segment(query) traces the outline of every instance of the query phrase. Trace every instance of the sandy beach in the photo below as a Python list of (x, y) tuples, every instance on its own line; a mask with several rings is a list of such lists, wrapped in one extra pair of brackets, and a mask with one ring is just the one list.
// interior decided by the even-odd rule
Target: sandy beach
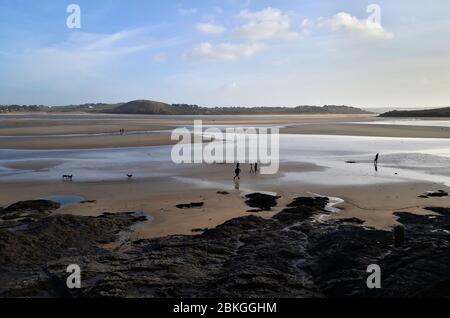
[[(316, 177), (304, 178), (309, 173), (326, 173), (334, 169), (306, 162), (282, 163), (279, 173), (275, 176), (249, 175), (245, 170), (238, 190), (232, 181), (233, 165), (205, 165), (177, 168), (170, 165), (166, 167), (156, 165), (154, 171), (162, 174), (137, 176), (132, 180), (111, 180), (64, 182), (60, 180), (35, 181), (31, 180), (11, 181), (1, 181), (0, 206), (6, 206), (18, 201), (45, 198), (51, 196), (78, 196), (83, 198), (84, 203), (77, 203), (61, 208), (58, 213), (80, 215), (99, 215), (105, 212), (145, 212), (149, 217), (149, 221), (135, 227), (132, 236), (136, 238), (152, 238), (178, 234), (194, 235), (193, 229), (213, 228), (232, 218), (249, 215), (244, 195), (252, 191), (265, 191), (274, 192), (281, 197), (273, 211), (258, 213), (258, 215), (269, 218), (279, 212), (295, 197), (320, 195), (339, 198), (345, 201), (337, 206), (342, 211), (328, 218), (357, 218), (365, 221), (364, 226), (388, 229), (397, 224), (393, 212), (406, 211), (421, 214), (425, 206), (450, 206), (449, 198), (419, 198), (418, 196), (428, 191), (444, 190), (448, 192), (450, 188), (435, 180), (384, 182), (372, 184), (340, 184), (337, 179), (327, 185), (310, 182)], [(175, 127), (193, 124), (193, 118), (186, 116), (129, 116), (95, 115), (4, 115), (0, 116), (0, 149), (45, 150), (78, 149), (98, 149), (163, 146), (173, 144), (170, 138), (170, 131)], [(380, 120), (372, 115), (323, 115), (291, 116), (282, 115), (278, 116), (200, 116), (206, 125), (225, 127), (236, 125), (279, 125), (282, 134), (300, 135), (389, 137), (416, 138), (450, 138), (450, 127), (444, 127), (371, 124)], [(9, 161), (4, 168), (34, 172), (50, 171), (62, 163), (62, 159), (49, 159), (50, 153), (44, 159)], [(203, 202), (205, 206), (195, 209), (180, 210), (175, 205), (192, 202)], [(370, 167), (370, 160), (362, 159), (361, 167)], [(118, 129), (125, 129), (126, 135), (118, 135)], [(283, 181), (287, 175), (295, 181)], [(391, 164), (384, 169), (393, 169)], [(170, 176), (171, 170), (176, 178)]]
[[(90, 216), (96, 216), (106, 212), (143, 212), (149, 215), (149, 221), (138, 225), (133, 233), (132, 238), (152, 238), (178, 234), (192, 235), (197, 234), (191, 230), (213, 228), (233, 218), (252, 214), (269, 218), (280, 211), (296, 197), (320, 195), (341, 198), (345, 202), (336, 206), (342, 211), (326, 218), (346, 219), (354, 217), (365, 221), (364, 225), (381, 229), (391, 229), (396, 223), (396, 218), (392, 213), (406, 211), (421, 214), (431, 214), (422, 208), (429, 206), (450, 206), (449, 198), (431, 198), (425, 199), (417, 197), (428, 191), (444, 190), (448, 192), (450, 188), (438, 183), (416, 183), (384, 184), (364, 186), (322, 186), (306, 184), (275, 186), (260, 186), (258, 189), (277, 193), (281, 197), (278, 201), (278, 206), (270, 212), (252, 213), (246, 212), (250, 209), (245, 203), (244, 191), (218, 187), (214, 189), (201, 189), (171, 181), (155, 180), (147, 180), (116, 182), (97, 182), (64, 183), (58, 182), (36, 183), (31, 182), (6, 184), (1, 185), (0, 201), (3, 207), (18, 201), (44, 198), (55, 195), (80, 196), (85, 202), (61, 208), (57, 213)], [(200, 174), (213, 175), (218, 179), (224, 177), (227, 169), (221, 166), (209, 166), (205, 169), (193, 169), (192, 176)], [(180, 210), (175, 205), (192, 202), (204, 202), (204, 206), (197, 209)], [(256, 187), (261, 180), (270, 176), (259, 176), (250, 181)], [(311, 170), (314, 168), (306, 166), (298, 169)], [(249, 178), (245, 174), (243, 178)], [(229, 192), (224, 194), (217, 192)]]
[[(369, 124), (380, 120), (374, 115), (282, 115), (266, 116), (262, 115), (248, 116), (171, 116), (157, 116), (83, 115), (70, 114), (60, 115), (38, 115), (20, 114), (12, 115), (0, 115), (0, 149), (87, 149), (154, 146), (175, 144), (171, 139), (171, 132), (175, 127), (192, 125), (194, 119), (202, 119), (204, 125), (223, 126), (244, 125), (248, 127), (269, 126), (279, 126), (281, 134), (326, 135), (362, 136), (385, 137), (424, 138), (450, 138), (450, 127), (444, 127), (377, 125)], [(119, 135), (119, 129), (125, 129), (126, 135)]]

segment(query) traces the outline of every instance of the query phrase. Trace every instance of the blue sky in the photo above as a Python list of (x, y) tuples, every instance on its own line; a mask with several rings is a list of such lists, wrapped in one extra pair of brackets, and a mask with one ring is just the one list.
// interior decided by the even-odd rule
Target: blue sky
[[(136, 99), (151, 99), (174, 103), (187, 103), (208, 106), (281, 106), (343, 104), (365, 107), (427, 107), (450, 106), (450, 2), (443, 0), (427, 2), (416, 0), (385, 0), (381, 1), (349, 0), (256, 0), (188, 1), (100, 0), (96, 1), (28, 0), (0, 0), (0, 104), (36, 104), (61, 105), (91, 102), (118, 102)], [(65, 10), (71, 2), (81, 7), (81, 29), (69, 29), (65, 23), (69, 15)]]

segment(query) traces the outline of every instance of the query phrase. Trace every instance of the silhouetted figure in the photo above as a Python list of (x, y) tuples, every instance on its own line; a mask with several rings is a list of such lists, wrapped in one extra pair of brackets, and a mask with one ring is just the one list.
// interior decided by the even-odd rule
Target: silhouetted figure
[(258, 163), (255, 163), (254, 166), (254, 173), (257, 174), (258, 172)]
[(252, 174), (255, 173), (253, 164), (250, 164), (250, 172), (248, 173)]
[(376, 172), (378, 172), (378, 167), (379, 153), (377, 153), (374, 160), (374, 167)]
[(240, 176), (241, 170), (239, 167), (239, 165), (238, 165), (235, 170), (235, 175), (233, 179), (236, 180), (236, 179), (240, 180)]

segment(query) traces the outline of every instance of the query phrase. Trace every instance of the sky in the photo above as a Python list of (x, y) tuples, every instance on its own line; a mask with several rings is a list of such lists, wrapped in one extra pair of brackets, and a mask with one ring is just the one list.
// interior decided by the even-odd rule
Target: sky
[[(249, 106), (348, 105), (365, 108), (388, 107), (450, 107), (450, 4), (449, 0), (370, 0), (192, 0), (188, 1), (124, 0), (0, 0), (0, 104), (27, 104), (64, 105), (97, 102), (123, 102), (138, 99), (148, 99), (172, 103), (187, 103), (210, 107), (219, 106)], [(66, 10), (73, 3), (79, 11)]]

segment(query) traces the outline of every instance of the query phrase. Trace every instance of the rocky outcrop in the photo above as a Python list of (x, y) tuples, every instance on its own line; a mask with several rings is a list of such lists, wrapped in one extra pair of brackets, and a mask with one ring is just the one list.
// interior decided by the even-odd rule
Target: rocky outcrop
[(252, 193), (254, 194), (249, 194), (245, 196), (247, 200), (245, 202), (249, 207), (256, 208), (247, 212), (256, 212), (269, 211), (274, 207), (277, 205), (277, 199), (279, 199), (279, 196), (274, 196), (266, 194), (256, 193)]
[[(205, 229), (203, 234), (195, 236), (173, 236), (151, 240), (137, 240), (108, 249), (102, 244), (118, 240), (121, 232), (137, 221), (131, 213), (107, 214), (97, 218), (78, 217), (47, 214), (40, 218), (7, 220), (9, 225), (0, 228), (0, 296), (27, 297), (49, 296), (54, 297), (426, 297), (430, 296), (449, 297), (450, 286), (450, 208), (429, 208), (431, 216), (422, 216), (406, 213), (396, 213), (406, 232), (406, 238), (403, 247), (394, 248), (392, 232), (362, 228), (358, 219), (320, 222), (318, 216), (322, 214), (328, 202), (327, 198), (297, 198), (282, 211), (269, 220), (252, 215), (231, 220), (213, 229)], [(66, 269), (69, 264), (79, 264), (82, 270), (82, 289), (68, 290), (65, 284), (67, 276)], [(379, 264), (382, 270), (382, 290), (369, 290), (366, 285), (367, 267), (371, 264)]]
[(70, 260), (78, 257), (89, 258), (93, 255), (99, 256), (107, 252), (98, 245), (117, 240), (119, 232), (126, 230), (134, 223), (143, 219), (135, 216), (131, 213), (107, 214), (96, 217), (86, 217), (67, 215), (52, 215), (52, 210), (59, 208), (59, 204), (54, 202), (41, 200), (17, 203), (3, 210), (0, 216), (0, 273), (0, 296), (60, 296), (59, 288), (45, 287), (53, 282), (53, 278), (47, 274), (50, 264), (66, 259)]
[(449, 195), (448, 193), (442, 190), (437, 190), (439, 191), (430, 191), (424, 194), (419, 196), (421, 198), (429, 198), (444, 197), (448, 197)]
[(3, 218), (6, 214), (16, 213), (14, 214), (27, 213), (46, 213), (52, 210), (57, 210), (60, 206), (60, 204), (52, 201), (44, 200), (35, 200), (31, 201), (22, 201), (14, 204), (4, 209), (0, 210), (0, 214), (1, 214)]

